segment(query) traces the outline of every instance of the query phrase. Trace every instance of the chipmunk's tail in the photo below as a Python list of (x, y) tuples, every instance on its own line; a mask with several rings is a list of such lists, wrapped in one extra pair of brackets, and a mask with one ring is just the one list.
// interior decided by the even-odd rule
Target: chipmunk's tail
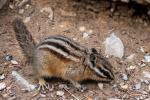
[(20, 47), (21, 47), (24, 54), (30, 62), (31, 60), (32, 62), (34, 47), (35, 49), (35, 43), (32, 36), (31, 35), (24, 23), (23, 23), (21, 19), (15, 19), (13, 22), (13, 27), (15, 32), (16, 38), (19, 43)]

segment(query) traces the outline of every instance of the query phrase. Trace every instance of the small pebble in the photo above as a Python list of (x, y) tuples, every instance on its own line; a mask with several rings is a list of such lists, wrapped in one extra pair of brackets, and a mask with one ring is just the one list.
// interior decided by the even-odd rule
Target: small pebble
[(58, 87), (61, 89), (65, 89), (63, 88), (68, 89), (67, 85), (65, 84), (60, 84)]
[(143, 47), (140, 47), (140, 51), (144, 53), (145, 52)]
[(11, 63), (14, 65), (18, 65), (19, 63), (17, 61), (13, 60), (11, 60)]
[(10, 4), (9, 7), (12, 9), (14, 9), (14, 6)]
[(129, 60), (132, 60), (134, 58), (135, 54), (132, 54), (126, 58)]
[(10, 61), (14, 58), (13, 57), (11, 54), (7, 54), (5, 57), (5, 60)]
[(134, 85), (133, 88), (135, 90), (139, 90), (141, 87), (141, 83), (138, 83)]
[(84, 32), (83, 34), (83, 38), (86, 38), (90, 35), (88, 33)]
[(129, 84), (120, 83), (120, 87), (125, 90), (127, 90), (129, 86), (127, 85)]
[(64, 92), (62, 91), (57, 91), (56, 94), (58, 96), (63, 96), (64, 94)]
[(83, 26), (81, 26), (80, 28), (79, 26), (79, 31), (83, 32), (87, 29)]
[(141, 82), (147, 85), (149, 85), (150, 83), (148, 80), (143, 80), (142, 78)]
[(6, 88), (6, 84), (3, 82), (1, 82), (0, 85), (0, 91)]
[(150, 80), (150, 72), (143, 71), (144, 76), (145, 78), (149, 78)]
[(98, 88), (99, 86), (100, 90), (103, 90), (103, 84), (102, 83), (98, 83)]
[(24, 9), (19, 9), (19, 14), (23, 14), (24, 13)]
[(78, 40), (76, 39), (78, 38), (73, 38), (74, 41)]
[(1, 76), (0, 74), (0, 80), (3, 80), (5, 77), (3, 73)]
[(41, 97), (44, 98), (47, 96), (44, 94), (40, 94)]
[(125, 69), (129, 70), (133, 70), (137, 67), (135, 66), (131, 66)]
[(128, 80), (128, 76), (126, 74), (122, 74), (122, 79), (126, 81)]
[(31, 17), (27, 17), (22, 21), (25, 23), (29, 22), (31, 19)]
[(144, 57), (145, 62), (150, 62), (150, 55), (147, 55), (145, 56)]
[(120, 100), (122, 99), (114, 98), (109, 98), (106, 100)]

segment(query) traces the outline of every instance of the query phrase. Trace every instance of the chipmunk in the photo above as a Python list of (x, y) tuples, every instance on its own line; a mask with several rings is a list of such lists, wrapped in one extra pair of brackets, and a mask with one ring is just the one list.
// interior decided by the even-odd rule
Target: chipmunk
[(24, 24), (20, 19), (15, 19), (13, 22), (13, 26), (15, 31), (16, 39), (18, 40), (19, 44), (21, 47), (23, 52), (32, 65), (34, 70), (35, 76), (39, 81), (39, 88), (42, 89), (48, 88), (47, 82), (44, 79), (44, 77), (56, 77), (61, 78), (65, 80), (69, 80), (76, 88), (81, 89), (82, 87), (79, 82), (84, 81), (82, 80), (90, 79), (100, 81), (104, 80), (109, 81), (113, 80), (114, 78), (113, 72), (112, 70), (112, 66), (107, 59), (97, 52), (95, 48), (91, 48), (89, 49), (83, 46), (69, 38), (59, 35), (51, 36), (46, 38), (38, 44), (36, 44), (31, 35)]

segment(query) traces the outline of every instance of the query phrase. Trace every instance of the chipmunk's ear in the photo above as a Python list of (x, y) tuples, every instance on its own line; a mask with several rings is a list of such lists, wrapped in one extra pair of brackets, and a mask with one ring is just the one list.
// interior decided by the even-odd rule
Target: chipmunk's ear
[(91, 48), (92, 53), (97, 54), (98, 54), (97, 50), (95, 48)]

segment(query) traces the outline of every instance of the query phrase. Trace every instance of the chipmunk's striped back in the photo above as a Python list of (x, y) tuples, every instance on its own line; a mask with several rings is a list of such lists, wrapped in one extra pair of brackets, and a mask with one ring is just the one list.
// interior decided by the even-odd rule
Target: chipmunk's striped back
[(45, 39), (38, 45), (37, 49), (46, 49), (51, 51), (55, 53), (55, 54), (70, 60), (75, 61), (80, 61), (81, 57), (85, 54), (86, 50), (85, 47), (84, 47), (70, 39), (66, 37), (59, 35), (55, 35), (57, 36), (52, 36)]

